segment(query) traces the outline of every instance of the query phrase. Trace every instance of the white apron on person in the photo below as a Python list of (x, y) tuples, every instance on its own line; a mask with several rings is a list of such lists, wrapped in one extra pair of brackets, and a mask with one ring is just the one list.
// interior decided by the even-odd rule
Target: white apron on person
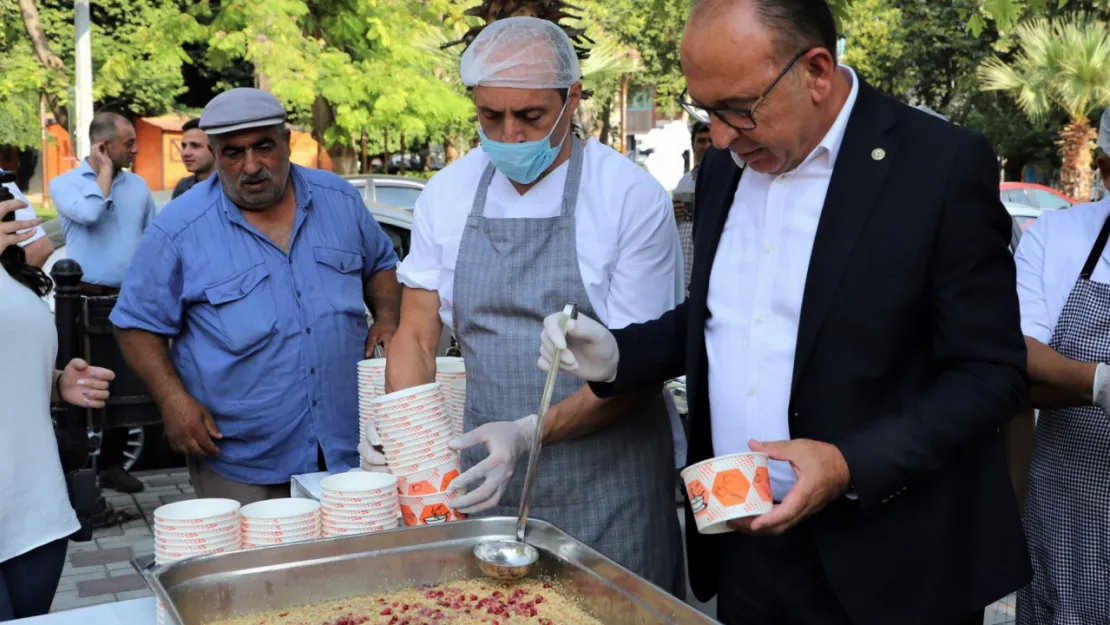
[[(1100, 407), (1084, 406), (1053, 410), (1041, 410), (1036, 425), (1024, 524), (1034, 571), (1033, 582), (1018, 593), (1017, 625), (1088, 625), (1110, 623), (1110, 417)], [(1105, 223), (1062, 310), (1048, 346), (1068, 359), (1084, 362), (1110, 362), (1110, 285), (1093, 282), (1090, 278), (1105, 249), (1110, 232), (1110, 218)]]
[[(574, 136), (560, 215), (549, 218), (489, 218), (485, 216), (486, 196), (496, 170), (491, 162), (482, 175), (459, 247), (453, 287), (455, 333), (467, 365), (466, 432), (490, 422), (518, 419), (538, 411), (546, 376), (536, 365), (536, 343), (545, 316), (573, 301), (582, 313), (596, 318), (579, 270), (575, 218), (583, 159), (583, 145)], [(542, 449), (529, 516), (550, 522), (633, 572), (680, 597), (685, 589), (681, 536), (674, 504), (675, 473), (671, 427), (661, 393), (601, 431)], [(498, 505), (486, 514), (510, 516), (518, 515), (526, 462), (522, 460)], [(583, 383), (560, 372), (552, 400), (552, 406), (577, 391)], [(463, 451), (463, 469), (469, 469), (486, 456), (485, 448), (478, 446)]]

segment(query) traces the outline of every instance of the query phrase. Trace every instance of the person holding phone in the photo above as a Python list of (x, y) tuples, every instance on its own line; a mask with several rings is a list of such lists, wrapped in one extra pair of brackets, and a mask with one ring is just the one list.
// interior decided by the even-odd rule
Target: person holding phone
[(708, 124), (696, 121), (691, 130), (691, 147), (694, 167), (681, 178), (673, 192), (673, 203), (679, 238), (682, 249), (684, 264), (684, 287), (688, 295), (694, 253), (693, 233), (694, 211), (694, 190), (700, 164), (704, 155), (712, 143)]
[(51, 311), (43, 298), (53, 286), (41, 268), (28, 264), (21, 243), (32, 237), (40, 219), (26, 220), (10, 218), (26, 203), (12, 199), (0, 202), (0, 346), (0, 391), (5, 399), (0, 404), (0, 516), (0, 622), (36, 616), (48, 613), (65, 563), (68, 537), (81, 527), (70, 503), (50, 415), (51, 402), (62, 400), (75, 405), (96, 408), (105, 406), (114, 372), (73, 359), (62, 372), (55, 369), (57, 336)]
[[(54, 249), (41, 224), (30, 231), (30, 236), (20, 244), (24, 249), (28, 264), (42, 268)], [(13, 213), (9, 213), (13, 219), (32, 220), (36, 219), (36, 213), (30, 202), (18, 187), (15, 174), (0, 169), (0, 185), (12, 194), (13, 198), (24, 203), (25, 207), (17, 210)]]

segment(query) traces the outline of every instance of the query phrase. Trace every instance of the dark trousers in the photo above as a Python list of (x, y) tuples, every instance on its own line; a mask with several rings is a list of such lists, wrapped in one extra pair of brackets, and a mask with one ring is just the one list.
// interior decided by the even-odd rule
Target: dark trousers
[(127, 459), (125, 455), (129, 438), (129, 428), (121, 427), (119, 428), (107, 428), (102, 430), (101, 449), (97, 464), (97, 470), (101, 471), (116, 467), (122, 467)]
[[(728, 535), (720, 575), (716, 617), (723, 625), (854, 625), (837, 599), (821, 565), (810, 536), (804, 525), (782, 537), (756, 537), (737, 533)], [(985, 615), (981, 612), (971, 617), (948, 625), (983, 625)]]
[(49, 612), (62, 572), (66, 557), (68, 538), (62, 538), (36, 548), (24, 554), (0, 563), (0, 622), (42, 615)]

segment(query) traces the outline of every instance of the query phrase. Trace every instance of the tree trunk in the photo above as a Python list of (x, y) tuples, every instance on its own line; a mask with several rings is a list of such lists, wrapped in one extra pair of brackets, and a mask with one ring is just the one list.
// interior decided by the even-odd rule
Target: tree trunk
[(445, 165), (450, 164), (459, 158), (459, 155), (457, 147), (457, 139), (453, 134), (445, 133), (444, 136), (444, 143)]
[(367, 133), (364, 128), (361, 133), (361, 165), (360, 167), (361, 173), (365, 174), (369, 173), (369, 163), (367, 149)]
[(390, 149), (388, 128), (382, 130), (383, 136), (383, 173), (389, 174), (392, 162)]
[(627, 149), (626, 142), (628, 134), (627, 116), (628, 110), (628, 95), (630, 83), (630, 78), (626, 75), (621, 78), (620, 109), (620, 135), (616, 144), (618, 150), (623, 153), (627, 153)]
[(1076, 201), (1082, 203), (1090, 201), (1091, 197), (1093, 151), (1097, 134), (1085, 117), (1084, 119), (1071, 121), (1059, 134), (1058, 146), (1063, 160), (1061, 171), (1061, 185), (1062, 191)]
[(327, 148), (327, 151), (332, 161), (334, 173), (341, 175), (354, 175), (358, 173), (359, 156), (357, 151), (352, 144), (342, 143)]
[(407, 153), (405, 142), (405, 134), (403, 130), (400, 133), (400, 174), (403, 175), (406, 173), (406, 169)]
[(600, 112), (601, 122), (598, 137), (599, 142), (612, 147), (611, 138), (612, 128), (610, 119), (612, 114), (612, 99), (610, 98), (602, 108)]
[[(41, 21), (35, 0), (18, 0), (24, 26), (33, 47), (35, 55), (40, 64), (54, 74), (63, 86), (69, 82), (65, 73), (64, 62), (52, 50)], [(46, 102), (57, 123), (68, 132), (69, 126), (69, 114), (65, 99), (59, 97), (55, 94), (45, 92)]]

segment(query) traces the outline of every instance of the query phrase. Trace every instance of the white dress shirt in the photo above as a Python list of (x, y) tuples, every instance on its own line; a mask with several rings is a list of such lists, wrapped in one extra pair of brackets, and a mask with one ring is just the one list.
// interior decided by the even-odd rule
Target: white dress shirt
[(28, 288), (12, 278), (4, 269), (0, 268), (0, 363), (0, 392), (4, 398), (0, 405), (0, 563), (75, 532), (80, 526), (69, 500), (50, 413), (50, 400), (57, 346), (57, 335), (52, 315), (46, 303)]
[[(725, 224), (712, 269), (707, 301), (710, 317), (705, 324), (714, 455), (748, 452), (750, 438), (763, 442), (790, 439), (788, 411), (801, 306), (815, 236), (837, 155), (858, 93), (858, 81), (852, 69), (841, 68), (850, 75), (853, 85), (848, 99), (824, 138), (796, 169), (779, 177), (750, 170), (743, 173)], [(779, 502), (797, 479), (788, 462), (771, 462), (770, 473), (773, 498)]]
[[(583, 170), (576, 211), (577, 259), (587, 294), (600, 322), (614, 329), (654, 319), (675, 307), (683, 298), (682, 262), (671, 201), (665, 190), (645, 171), (615, 151), (591, 139), (584, 146)], [(445, 325), (453, 328), (453, 283), (460, 242), (480, 178), (490, 160), (481, 149), (475, 149), (431, 178), (416, 202), (411, 250), (398, 269), (398, 280), (407, 287), (437, 291), (441, 300), (440, 317)], [(494, 174), (488, 193), (484, 216), (491, 218), (546, 218), (559, 215), (568, 166), (565, 162), (521, 196), (503, 174)]]
[[(1046, 211), (1024, 232), (1015, 255), (1022, 330), (1025, 335), (1045, 344), (1049, 343), (1063, 308), (1101, 229), (1110, 213), (1110, 196), (1098, 202), (1074, 206), (1065, 210)], [(1104, 250), (1090, 278), (1095, 282), (1110, 283), (1110, 255)]]

